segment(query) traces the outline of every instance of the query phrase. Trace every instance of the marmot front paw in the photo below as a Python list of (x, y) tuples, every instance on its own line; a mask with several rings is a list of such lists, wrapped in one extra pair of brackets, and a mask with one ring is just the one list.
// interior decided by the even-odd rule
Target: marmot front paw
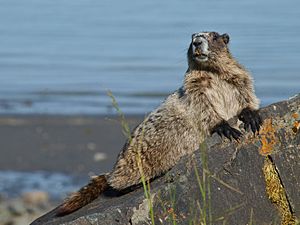
[(250, 126), (252, 131), (255, 135), (256, 131), (259, 132), (260, 128), (260, 127), (262, 124), (262, 120), (260, 116), (259, 115), (257, 110), (252, 110), (248, 108), (244, 108), (246, 109), (243, 109), (241, 113), (240, 113), (238, 117), (244, 124), (244, 129), (247, 130), (248, 130)]
[(222, 122), (218, 124), (213, 128), (211, 133), (215, 133), (215, 132), (219, 134), (220, 136), (224, 136), (231, 140), (232, 136), (235, 140), (238, 140), (242, 135), (242, 133), (238, 130), (230, 126), (227, 121), (222, 121)]

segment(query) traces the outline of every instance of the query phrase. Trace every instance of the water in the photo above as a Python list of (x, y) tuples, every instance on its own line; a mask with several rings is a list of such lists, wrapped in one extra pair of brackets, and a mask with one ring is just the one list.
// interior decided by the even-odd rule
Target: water
[(285, 1), (261, 0), (244, 1), (236, 0), (219, 1), (215, 0), (195, 0), (183, 1), (179, 0), (149, 1), (134, 0), (130, 1), (54, 0), (10, 0), (0, 2), (0, 114), (30, 114), (37, 113), (60, 114), (103, 114), (112, 113), (110, 100), (106, 94), (107, 88), (113, 91), (123, 111), (127, 113), (144, 113), (150, 111), (160, 103), (166, 95), (181, 85), (186, 67), (186, 51), (192, 33), (205, 30), (212, 30), (229, 33), (231, 37), (231, 50), (234, 56), (251, 71), (255, 79), (256, 92), (264, 105), (281, 100), (299, 92), (300, 71), (300, 2), (296, 0)]
[(35, 190), (43, 191), (48, 193), (51, 199), (58, 200), (66, 197), (69, 193), (74, 191), (85, 184), (85, 182), (83, 178), (66, 175), (61, 173), (35, 172), (27, 172), (5, 171), (0, 171), (0, 195), (10, 198), (18, 197), (24, 193), (29, 192)]
[[(255, 79), (256, 92), (264, 105), (284, 99), (299, 92), (300, 74), (300, 1), (256, 0), (247, 1), (233, 0), (222, 1), (212, 0), (193, 0), (185, 1), (179, 0), (149, 1), (133, 0), (129, 1), (89, 0), (9, 0), (0, 2), (0, 114), (33, 114), (37, 113), (58, 114), (108, 114), (113, 113), (110, 100), (106, 93), (108, 89), (112, 90), (123, 111), (130, 114), (149, 112), (161, 102), (167, 94), (178, 88), (181, 84), (187, 67), (186, 60), (186, 51), (192, 33), (205, 30), (212, 30), (229, 33), (231, 37), (231, 50), (234, 56), (251, 71)], [(13, 197), (34, 189), (48, 191), (53, 198), (59, 198), (67, 192), (76, 190), (82, 183), (76, 178), (57, 173), (0, 171), (0, 193)]]

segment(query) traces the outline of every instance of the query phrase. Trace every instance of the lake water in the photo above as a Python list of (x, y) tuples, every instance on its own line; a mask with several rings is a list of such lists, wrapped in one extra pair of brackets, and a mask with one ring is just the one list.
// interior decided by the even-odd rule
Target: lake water
[(219, 1), (215, 0), (193, 0), (185, 1), (179, 0), (149, 1), (133, 0), (129, 1), (87, 0), (11, 0), (0, 2), (0, 114), (31, 114), (36, 113), (59, 114), (108, 114), (113, 112), (110, 99), (106, 94), (107, 89), (112, 90), (123, 111), (131, 114), (148, 112), (158, 105), (166, 95), (181, 86), (184, 73), (187, 69), (186, 52), (192, 33), (205, 30), (212, 30), (229, 33), (231, 37), (231, 50), (234, 56), (251, 71), (255, 79), (256, 92), (264, 105), (286, 98), (299, 92), (300, 76), (300, 1), (296, 0), (285, 1), (261, 0), (244, 1), (236, 0)]
[(30, 172), (3, 171), (2, 171), (0, 171), (0, 197), (13, 198), (20, 196), (25, 193), (30, 191), (37, 190), (47, 192), (52, 200), (58, 200), (62, 199), (67, 196), (70, 192), (74, 192), (76, 190), (80, 187), (87, 183), (86, 178), (78, 177), (73, 176), (60, 173), (52, 173), (40, 171)]

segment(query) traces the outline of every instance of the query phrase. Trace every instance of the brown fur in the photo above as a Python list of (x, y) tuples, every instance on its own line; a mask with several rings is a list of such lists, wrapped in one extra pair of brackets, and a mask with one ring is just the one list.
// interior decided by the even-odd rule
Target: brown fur
[(102, 175), (92, 178), (89, 184), (82, 188), (77, 192), (73, 194), (68, 198), (65, 201), (59, 208), (56, 214), (59, 216), (61, 216), (69, 214), (74, 211), (91, 202), (95, 199), (106, 189), (107, 189), (108, 185), (105, 175)]
[(230, 37), (219, 36), (214, 32), (209, 32), (208, 39), (210, 53), (208, 61), (202, 63), (198, 63), (193, 60), (191, 46), (188, 51), (188, 61), (189, 67), (186, 73), (183, 86), (177, 91), (169, 96), (157, 109), (150, 113), (140, 125), (134, 130), (130, 141), (127, 141), (119, 155), (116, 163), (113, 169), (107, 176), (107, 184), (101, 177), (100, 182), (93, 180), (91, 184), (81, 190), (64, 203), (60, 210), (66, 212), (70, 212), (86, 204), (98, 196), (108, 185), (117, 190), (121, 190), (141, 182), (141, 175), (139, 170), (137, 157), (140, 155), (145, 178), (148, 180), (164, 173), (174, 166), (182, 156), (189, 154), (197, 150), (199, 145), (217, 124), (239, 114), (243, 109), (248, 108), (253, 110), (258, 108), (259, 102), (254, 93), (252, 79), (250, 75), (231, 55), (227, 46)]

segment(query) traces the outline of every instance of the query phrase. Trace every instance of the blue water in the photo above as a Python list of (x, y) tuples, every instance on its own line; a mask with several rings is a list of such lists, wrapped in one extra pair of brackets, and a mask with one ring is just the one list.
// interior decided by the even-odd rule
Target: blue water
[(70, 192), (74, 192), (86, 183), (83, 178), (67, 175), (60, 173), (53, 173), (34, 171), (36, 172), (27, 172), (5, 171), (0, 171), (0, 195), (8, 198), (12, 198), (17, 197), (23, 194), (23, 193), (30, 192), (34, 190), (43, 191), (48, 193), (50, 198), (54, 200), (58, 200), (63, 198), (67, 196)]
[(87, 0), (10, 0), (0, 2), (0, 114), (31, 114), (36, 113), (59, 114), (105, 114), (113, 112), (110, 100), (105, 93), (109, 89), (113, 91), (123, 111), (127, 113), (144, 113), (150, 111), (160, 103), (166, 95), (181, 85), (186, 67), (186, 51), (192, 33), (205, 30), (212, 30), (229, 33), (231, 37), (231, 50), (234, 56), (251, 71), (255, 79), (256, 92), (264, 105), (284, 99), (299, 92), (300, 76), (300, 1), (254, 0), (249, 1), (233, 0), (220, 1), (214, 0), (193, 0), (185, 1), (179, 0), (149, 1), (133, 0), (129, 1)]

